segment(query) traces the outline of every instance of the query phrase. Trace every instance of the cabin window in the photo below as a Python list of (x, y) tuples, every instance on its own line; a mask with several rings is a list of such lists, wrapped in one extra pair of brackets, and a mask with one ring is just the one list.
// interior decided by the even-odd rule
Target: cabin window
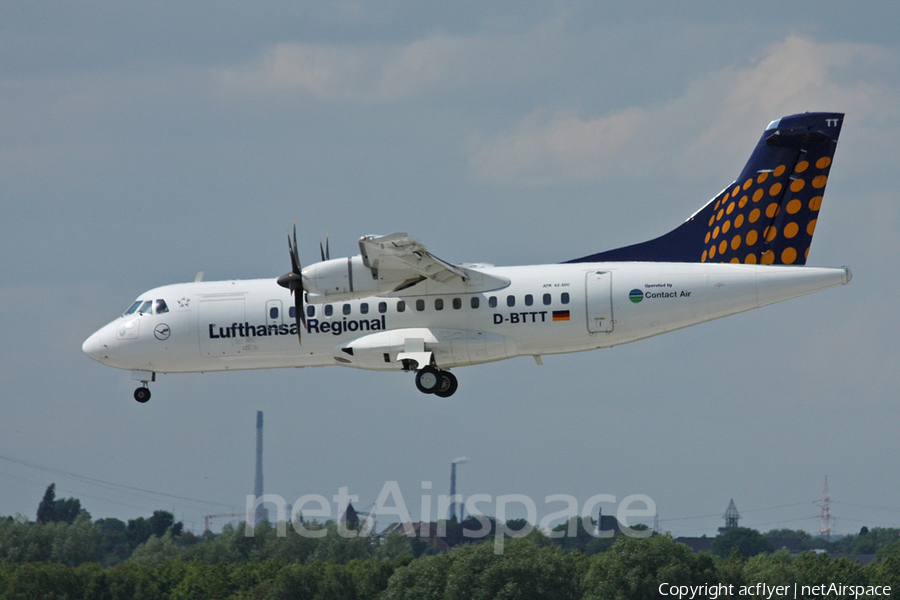
[(156, 299), (155, 302), (155, 314), (161, 314), (170, 312), (164, 299)]
[[(308, 305), (306, 309), (306, 313), (308, 317), (315, 317), (316, 308), (312, 305)], [(294, 312), (294, 307), (290, 307), (290, 318), (296, 318)]]
[(274, 320), (278, 319), (279, 311), (280, 310), (276, 307), (274, 306), (270, 308), (269, 313), (269, 318), (273, 320)]
[(345, 303), (342, 307), (342, 311), (343, 315), (350, 315), (351, 313), (351, 306), (349, 303)]
[(404, 312), (406, 308), (406, 304), (404, 300), (399, 300), (397, 304), (397, 312), (400, 313)]
[(570, 298), (569, 293), (565, 292), (564, 291), (561, 295), (561, 300), (562, 304), (568, 304), (570, 300)]
[(543, 296), (542, 300), (544, 305), (547, 306), (551, 304), (551, 294), (547, 293), (546, 292)]
[(333, 307), (331, 304), (327, 304), (325, 305), (324, 306), (324, 312), (325, 316), (329, 317), (332, 316), (333, 312)]
[(473, 296), (470, 302), (471, 308), (475, 309), (479, 308), (480, 304), (480, 298), (477, 296)]
[(508, 295), (506, 301), (508, 307), (514, 307), (516, 302), (515, 301), (515, 296), (513, 295)]
[(361, 303), (360, 308), (360, 313), (366, 315), (364, 314), (368, 314), (369, 310), (369, 306), (368, 303), (363, 302), (365, 303)]
[(383, 301), (380, 301), (378, 305), (378, 312), (382, 314), (386, 313), (387, 311), (387, 303)]
[(533, 304), (533, 296), (530, 294), (526, 294), (524, 298), (525, 305), (528, 306), (532, 306)]
[(137, 300), (127, 309), (123, 315), (128, 315), (132, 314), (137, 311), (137, 310), (141, 305), (144, 302), (141, 300)]
[(462, 301), (461, 299), (457, 297), (458, 298), (453, 298), (452, 303), (453, 309), (460, 310), (462, 305)]
[(490, 296), (489, 299), (489, 308), (493, 308), (497, 307), (497, 298), (494, 296)]
[(424, 311), (425, 307), (425, 303), (424, 299), (417, 299), (415, 304), (417, 312), (418, 311)]
[(443, 310), (444, 306), (444, 300), (440, 298), (436, 298), (434, 302), (435, 310), (439, 310), (437, 311)]

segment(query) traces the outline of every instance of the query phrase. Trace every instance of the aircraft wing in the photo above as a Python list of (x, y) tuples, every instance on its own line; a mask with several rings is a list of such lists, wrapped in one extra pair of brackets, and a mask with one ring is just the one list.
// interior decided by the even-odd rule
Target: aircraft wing
[(443, 283), (459, 278), (465, 281), (468, 277), (464, 269), (442, 260), (427, 251), (425, 246), (403, 232), (380, 236), (364, 236), (358, 241), (365, 266), (376, 272), (381, 270), (394, 271), (409, 271), (413, 274)]
[(503, 287), (509, 283), (471, 268), (453, 264), (443, 260), (428, 251), (425, 246), (405, 233), (394, 233), (380, 236), (369, 235), (360, 238), (359, 245), (364, 265), (371, 270), (377, 279), (379, 272), (403, 272), (409, 274), (410, 286), (427, 279), (444, 284), (450, 284), (461, 281), (465, 285), (475, 284), (480, 287), (490, 280), (497, 279), (492, 287)]

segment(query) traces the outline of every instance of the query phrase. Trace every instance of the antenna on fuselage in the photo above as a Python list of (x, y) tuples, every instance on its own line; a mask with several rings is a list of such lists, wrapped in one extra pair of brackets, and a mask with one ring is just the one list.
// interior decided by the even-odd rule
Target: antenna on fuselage
[(204, 272), (200, 271), (196, 273), (195, 277), (194, 282), (200, 282), (202, 281), (204, 276)]

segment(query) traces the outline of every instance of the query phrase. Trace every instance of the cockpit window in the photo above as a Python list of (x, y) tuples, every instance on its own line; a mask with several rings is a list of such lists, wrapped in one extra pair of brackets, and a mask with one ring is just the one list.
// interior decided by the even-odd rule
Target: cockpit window
[(142, 304), (138, 310), (139, 314), (152, 314), (152, 300), (147, 300)]
[(155, 314), (161, 314), (169, 312), (167, 305), (164, 299), (156, 299), (155, 302)]
[(128, 315), (132, 314), (137, 311), (137, 310), (141, 305), (144, 302), (141, 300), (137, 300), (122, 314), (124, 315)]

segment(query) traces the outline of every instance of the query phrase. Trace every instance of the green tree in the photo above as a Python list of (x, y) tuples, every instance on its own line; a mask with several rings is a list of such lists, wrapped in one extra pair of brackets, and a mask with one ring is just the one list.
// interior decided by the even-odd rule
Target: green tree
[(419, 558), (397, 569), (390, 578), (383, 596), (383, 600), (434, 600), (446, 598), (444, 592), (453, 559), (450, 555), (444, 554)]
[(131, 553), (133, 549), (128, 542), (125, 522), (114, 518), (106, 518), (94, 521), (94, 526), (98, 533), (98, 554), (100, 563), (105, 566), (122, 563)]
[(55, 495), (55, 483), (51, 483), (45, 491), (44, 496), (39, 504), (36, 519), (38, 523), (64, 522), (70, 524), (74, 523), (76, 519), (83, 511), (79, 500), (74, 498), (69, 498), (56, 500)]
[[(791, 586), (800, 581), (800, 573), (791, 560), (789, 554), (786, 550), (780, 550), (774, 553), (761, 553), (749, 558), (743, 566), (742, 579), (742, 585), (748, 586), (748, 592), (756, 590), (755, 586), (759, 583), (765, 583), (771, 586)], [(758, 596), (753, 593), (740, 593), (740, 597), (766, 599), (768, 594), (760, 590), (762, 593)], [(736, 591), (740, 592), (740, 588), (736, 587)]]
[(900, 553), (886, 555), (877, 561), (869, 566), (869, 572), (870, 584), (875, 585), (890, 585), (893, 593), (900, 589)]
[(99, 532), (93, 527), (88, 514), (82, 512), (73, 523), (68, 525), (63, 522), (43, 525), (53, 529), (53, 541), (49, 560), (71, 566), (74, 566), (89, 562), (96, 562), (99, 557)]
[(826, 554), (817, 554), (810, 552), (805, 552), (794, 560), (793, 564), (798, 574), (798, 581), (809, 585), (828, 584), (833, 583), (851, 585), (868, 585), (868, 577), (865, 569), (858, 563), (849, 561), (845, 558), (833, 559)]
[(328, 561), (340, 563), (346, 563), (354, 559), (363, 559), (373, 557), (374, 553), (367, 537), (343, 537), (339, 532), (337, 526), (333, 521), (329, 521), (325, 527), (327, 534), (318, 540), (315, 550), (308, 559), (309, 563)]
[(691, 585), (716, 584), (719, 580), (714, 560), (709, 554), (694, 554), (686, 545), (676, 542), (668, 535), (659, 535), (648, 538), (634, 538), (621, 535), (609, 550), (589, 558), (589, 568), (582, 582), (584, 600), (637, 600), (658, 598), (660, 584), (675, 585)]
[(381, 597), (383, 600), (436, 599), (462, 600), (496, 598), (515, 599), (541, 598), (560, 599), (578, 598), (578, 583), (584, 571), (584, 559), (551, 545), (540, 546), (531, 539), (526, 537), (506, 541), (503, 554), (495, 554), (493, 542), (460, 545), (449, 554), (419, 558), (397, 569), (388, 582), (387, 589)]
[(396, 531), (389, 534), (385, 539), (380, 551), (387, 559), (395, 559), (401, 557), (413, 557), (414, 553), (412, 544), (410, 538)]
[(45, 493), (38, 507), (36, 518), (38, 523), (47, 523), (55, 520), (55, 483), (51, 483), (45, 491)]
[(223, 599), (227, 598), (236, 590), (236, 586), (231, 577), (231, 572), (243, 566), (224, 563), (220, 563), (212, 565), (198, 562), (185, 563), (184, 575), (172, 591), (170, 598), (174, 600), (204, 600)]
[(887, 557), (900, 555), (900, 540), (895, 540), (895, 541), (886, 543), (879, 548), (876, 553), (876, 556), (879, 561), (886, 559)]
[(182, 549), (175, 544), (171, 531), (167, 531), (162, 537), (152, 536), (145, 542), (136, 548), (131, 556), (131, 560), (138, 562), (143, 562), (153, 564), (157, 564), (173, 560), (180, 560), (183, 555)]
[(126, 528), (126, 536), (129, 542), (135, 547), (147, 541), (152, 535), (160, 538), (164, 536), (169, 530), (174, 538), (182, 534), (183, 526), (180, 522), (176, 523), (173, 514), (167, 511), (156, 510), (150, 518), (139, 517), (128, 521)]
[(775, 544), (775, 540), (797, 540), (798, 544), (797, 548), (801, 551), (821, 548), (825, 548), (826, 542), (820, 538), (811, 536), (807, 531), (783, 528), (781, 529), (774, 529), (765, 533), (764, 537), (769, 540), (774, 549), (778, 549)]
[(568, 522), (558, 524), (552, 531), (554, 537), (549, 538), (552, 542), (560, 547), (570, 551), (576, 550), (587, 554), (589, 547), (593, 545), (591, 554), (596, 553), (600, 546), (595, 542), (602, 542), (605, 549), (612, 545), (613, 537), (603, 538), (591, 535), (595, 528), (595, 521), (591, 518), (571, 517)]
[(5, 593), (4, 598), (13, 599), (22, 599), (39, 598), (43, 600), (67, 600), (84, 597), (86, 579), (85, 574), (61, 564), (32, 562), (17, 565), (12, 570), (5, 585)]
[(761, 533), (752, 529), (740, 527), (732, 528), (717, 536), (712, 543), (712, 552), (717, 556), (721, 558), (726, 558), (731, 554), (732, 548), (737, 548), (743, 558), (748, 558), (763, 552), (772, 552), (772, 546)]
[(71, 524), (83, 513), (90, 517), (82, 508), (80, 500), (73, 498), (66, 498), (55, 501), (55, 521)]
[(578, 598), (579, 560), (555, 546), (540, 546), (528, 538), (506, 540), (502, 554), (496, 554), (492, 542), (462, 547), (451, 555), (453, 560), (448, 573), (445, 596), (452, 599), (487, 598), (525, 599), (536, 598), (557, 599), (561, 600)]
[(877, 554), (881, 548), (890, 544), (896, 542), (900, 539), (900, 530), (893, 528), (887, 528), (875, 527), (871, 529), (863, 526), (850, 547), (850, 554)]

